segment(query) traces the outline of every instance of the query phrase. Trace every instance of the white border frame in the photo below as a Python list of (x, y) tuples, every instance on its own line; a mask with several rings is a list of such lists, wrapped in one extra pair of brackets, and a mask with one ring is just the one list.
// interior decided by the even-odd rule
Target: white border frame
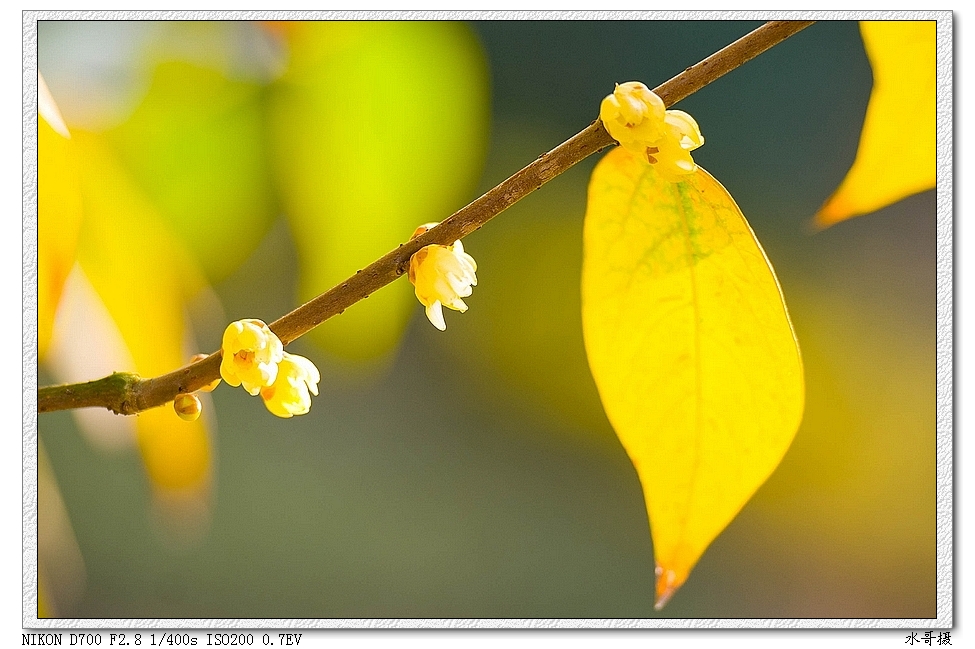
[[(23, 538), (22, 555), (23, 581), (22, 620), (24, 629), (319, 629), (678, 629), (952, 629), (954, 604), (953, 427), (953, 89), (953, 14), (949, 11), (859, 11), (855, 12), (823, 11), (695, 11), (673, 12), (616, 11), (524, 12), (498, 11), (472, 12), (450, 11), (291, 11), (23, 11), (23, 391), (23, 467), (22, 478)], [(442, 20), (557, 19), (568, 20), (645, 20), (652, 19), (727, 20), (813, 19), (824, 20), (937, 20), (937, 114), (938, 118), (937, 235), (937, 618), (829, 619), (571, 619), (451, 619), (354, 619), (342, 618), (250, 619), (197, 618), (177, 619), (67, 618), (45, 619), (37, 618), (37, 275), (37, 20), (184, 20), (351, 19)]]

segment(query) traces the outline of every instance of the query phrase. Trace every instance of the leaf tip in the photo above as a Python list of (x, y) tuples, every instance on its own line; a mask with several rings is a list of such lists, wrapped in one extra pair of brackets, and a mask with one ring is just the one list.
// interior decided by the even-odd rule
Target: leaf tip
[(656, 581), (656, 600), (653, 608), (657, 611), (662, 610), (686, 579), (686, 576), (679, 579), (674, 570), (666, 569), (658, 563), (655, 569)]
[(815, 232), (821, 231), (835, 224), (863, 213), (858, 210), (847, 200), (843, 194), (837, 192), (824, 203), (811, 219), (809, 223), (809, 228)]

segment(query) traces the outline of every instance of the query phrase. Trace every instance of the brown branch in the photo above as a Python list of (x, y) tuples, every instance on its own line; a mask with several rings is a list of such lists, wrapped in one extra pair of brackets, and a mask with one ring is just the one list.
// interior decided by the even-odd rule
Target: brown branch
[[(597, 119), (581, 132), (534, 161), (424, 234), (401, 245), (343, 282), (268, 325), (285, 345), (404, 274), (412, 255), (426, 245), (451, 243), (479, 229), (484, 223), (585, 158), (615, 143)], [(117, 373), (103, 379), (82, 384), (43, 387), (38, 390), (38, 412), (93, 406), (104, 407), (119, 414), (132, 414), (170, 402), (180, 393), (196, 391), (219, 377), (220, 352), (216, 351), (205, 359), (162, 376), (144, 380), (133, 374)], [(809, 25), (814, 21), (771, 21), (653, 89), (669, 107)]]

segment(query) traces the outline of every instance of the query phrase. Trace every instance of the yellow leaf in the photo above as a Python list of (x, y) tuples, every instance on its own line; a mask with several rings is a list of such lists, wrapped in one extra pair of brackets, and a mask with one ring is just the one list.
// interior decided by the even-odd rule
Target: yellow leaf
[[(261, 87), (256, 83), (229, 79), (218, 71), (179, 61), (165, 61), (156, 67), (147, 94), (127, 120), (106, 134), (120, 159), (175, 235), (192, 254), (213, 282), (227, 277), (254, 251), (275, 215), (268, 164), (264, 144)], [(221, 27), (201, 22), (196, 28), (205, 28), (216, 39)]]
[[(39, 358), (44, 359), (51, 337), (55, 313), (65, 281), (75, 261), (76, 246), (82, 218), (82, 204), (75, 147), (75, 143), (61, 134), (39, 113), (38, 122), (38, 349)], [(62, 121), (57, 128), (64, 128)]]
[(862, 21), (860, 26), (865, 48), (872, 67), (874, 81), (856, 157), (845, 179), (815, 217), (816, 225), (825, 227), (849, 218), (875, 211), (911, 195), (936, 187), (936, 21)]
[(741, 212), (727, 191), (702, 168), (678, 184), (666, 182), (648, 164), (619, 148), (601, 161), (592, 174), (585, 225), (582, 282), (583, 333), (589, 362), (605, 411), (640, 477), (647, 506), (657, 567), (657, 608), (661, 607), (684, 581), (700, 556), (777, 466), (792, 441), (802, 416), (804, 394), (800, 353), (774, 272)]
[[(186, 364), (184, 350), (184, 306), (188, 297), (203, 284), (202, 274), (150, 204), (97, 136), (77, 132), (75, 136), (85, 160), (82, 177), (86, 211), (78, 252), (79, 263), (118, 327), (135, 364), (135, 371), (145, 377), (158, 376)], [(139, 414), (136, 421), (139, 444), (148, 474), (155, 487), (172, 491), (204, 491), (208, 489), (210, 460), (209, 443), (203, 419), (192, 422), (182, 421), (168, 405)]]

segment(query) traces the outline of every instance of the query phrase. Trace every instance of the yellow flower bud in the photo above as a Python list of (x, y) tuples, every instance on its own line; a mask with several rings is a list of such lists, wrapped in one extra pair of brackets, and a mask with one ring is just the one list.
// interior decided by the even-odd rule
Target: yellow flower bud
[[(426, 314), (430, 322), (442, 332), (446, 327), (442, 310), (443, 306), (462, 312), (468, 309), (462, 298), (470, 296), (477, 281), (475, 273), (476, 264), (473, 258), (465, 252), (461, 241), (457, 240), (452, 246), (432, 244), (423, 248), (411, 257), (408, 274), (410, 281), (414, 284), (416, 297), (425, 307)], [(419, 227), (414, 237), (437, 224), (434, 223)]]
[(318, 395), (318, 385), (320, 374), (316, 366), (308, 358), (283, 352), (283, 357), (278, 366), (277, 376), (272, 385), (261, 390), (261, 395), (268, 410), (273, 414), (285, 418), (308, 413), (311, 403), (311, 394)]
[(176, 414), (182, 419), (186, 421), (194, 421), (199, 418), (202, 410), (202, 404), (199, 398), (194, 394), (178, 394), (173, 403)]
[(240, 385), (251, 395), (257, 395), (262, 388), (272, 385), (277, 377), (278, 366), (283, 356), (283, 346), (280, 340), (260, 319), (245, 319), (230, 324), (225, 331), (223, 338), (220, 372), (223, 380), (233, 387)]
[(436, 226), (439, 225), (439, 222), (431, 222), (418, 226), (409, 239), (413, 239), (417, 237)]
[(651, 145), (663, 135), (665, 114), (665, 105), (660, 98), (642, 83), (634, 81), (616, 85), (614, 93), (603, 99), (600, 108), (600, 118), (608, 133), (626, 149), (638, 155), (643, 155), (647, 147)]

